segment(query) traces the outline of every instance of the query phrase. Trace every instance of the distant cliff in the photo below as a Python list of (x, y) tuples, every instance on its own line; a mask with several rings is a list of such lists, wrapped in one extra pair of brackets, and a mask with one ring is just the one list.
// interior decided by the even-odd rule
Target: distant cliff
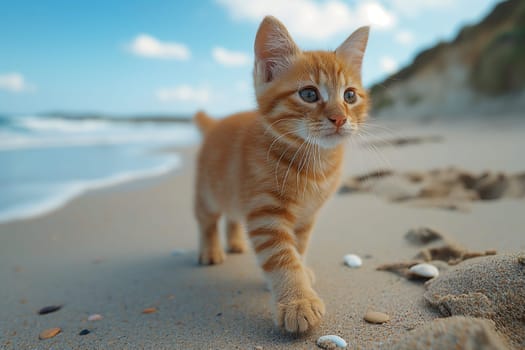
[(525, 0), (507, 0), (498, 4), (489, 15), (478, 24), (464, 27), (452, 42), (443, 42), (418, 54), (411, 64), (379, 83), (371, 87), (371, 91), (373, 103), (372, 110), (373, 115), (381, 117), (398, 117), (403, 116), (429, 118), (445, 116), (489, 114), (494, 115), (512, 114), (525, 116)]

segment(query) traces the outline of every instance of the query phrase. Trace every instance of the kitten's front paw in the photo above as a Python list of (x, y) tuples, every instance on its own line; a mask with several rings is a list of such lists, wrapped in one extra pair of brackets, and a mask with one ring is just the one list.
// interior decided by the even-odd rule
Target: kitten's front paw
[(325, 312), (325, 307), (323, 301), (315, 295), (307, 298), (298, 299), (285, 303), (278, 303), (277, 308), (277, 323), (279, 327), (284, 328), (287, 332), (294, 333), (303, 333), (310, 330), (319, 324)]
[(220, 247), (213, 247), (211, 248), (207, 248), (201, 249), (201, 251), (199, 255), (199, 264), (204, 265), (208, 265), (221, 264), (225, 259), (225, 254), (222, 248)]

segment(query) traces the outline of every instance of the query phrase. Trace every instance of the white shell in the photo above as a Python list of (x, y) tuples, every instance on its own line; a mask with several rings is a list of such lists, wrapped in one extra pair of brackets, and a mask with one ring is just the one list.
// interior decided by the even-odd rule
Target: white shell
[(343, 257), (343, 258), (345, 265), (354, 268), (360, 267), (362, 264), (362, 260), (358, 255), (352, 254), (348, 254)]
[(88, 321), (98, 321), (103, 319), (103, 316), (99, 314), (93, 314), (88, 316)]
[(437, 277), (439, 274), (439, 270), (433, 265), (425, 263), (421, 263), (410, 267), (409, 271), (414, 274), (418, 276), (429, 278)]
[(324, 344), (329, 343), (335, 344), (338, 348), (346, 348), (347, 346), (347, 342), (342, 338), (336, 335), (325, 335), (318, 338), (317, 343), (318, 346), (323, 347)]

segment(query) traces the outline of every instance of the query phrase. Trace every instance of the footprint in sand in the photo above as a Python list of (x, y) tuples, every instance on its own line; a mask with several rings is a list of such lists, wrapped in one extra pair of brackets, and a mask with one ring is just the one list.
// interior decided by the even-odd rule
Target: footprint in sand
[(436, 169), (424, 172), (397, 172), (383, 169), (348, 178), (341, 187), (339, 193), (362, 192), (370, 192), (386, 198), (391, 201), (403, 203), (419, 207), (433, 207), (451, 210), (468, 211), (470, 202), (481, 200), (494, 200), (504, 198), (525, 198), (525, 173), (510, 175), (500, 172), (487, 172), (476, 174), (453, 167), (442, 169)]

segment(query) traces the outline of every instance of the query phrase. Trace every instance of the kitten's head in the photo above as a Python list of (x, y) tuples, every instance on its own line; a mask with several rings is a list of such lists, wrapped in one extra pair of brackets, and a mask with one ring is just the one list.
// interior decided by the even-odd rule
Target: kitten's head
[(324, 148), (332, 148), (344, 141), (366, 119), (368, 108), (368, 96), (361, 82), (361, 65), (368, 38), (369, 27), (359, 28), (334, 51), (301, 51), (294, 42), (284, 25), (275, 18), (269, 16), (263, 20), (258, 30), (254, 45), (255, 53), (254, 82), (259, 110), (274, 133), (282, 135), (286, 134), (288, 138), (298, 138), (318, 145)]

